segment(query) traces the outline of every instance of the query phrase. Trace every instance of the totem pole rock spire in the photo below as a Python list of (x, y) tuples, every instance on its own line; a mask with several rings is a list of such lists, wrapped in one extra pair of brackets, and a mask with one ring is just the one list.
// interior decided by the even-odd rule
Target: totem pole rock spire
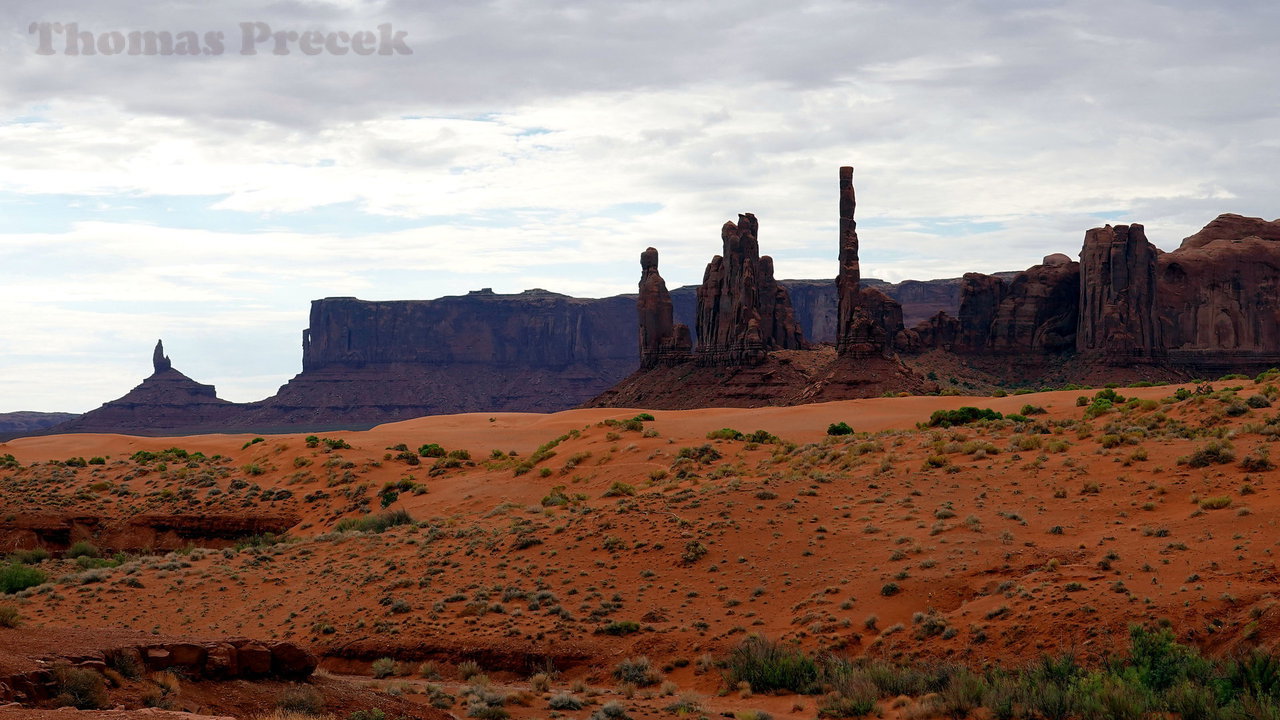
[(162, 340), (158, 340), (153, 353), (153, 363), (154, 373), (158, 374), (172, 369), (172, 364), (169, 358), (164, 354), (164, 350)]

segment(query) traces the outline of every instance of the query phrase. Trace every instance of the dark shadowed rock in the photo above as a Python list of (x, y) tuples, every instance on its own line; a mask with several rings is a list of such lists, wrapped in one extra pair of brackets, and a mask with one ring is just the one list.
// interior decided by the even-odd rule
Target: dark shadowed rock
[(1039, 353), (1056, 354), (1073, 349), (1076, 342), (1080, 277), (1079, 265), (1062, 253), (1047, 256), (1042, 263), (1019, 274), (1008, 284), (991, 326), (988, 349), (997, 353)]
[(840, 354), (862, 359), (891, 353), (896, 344), (910, 344), (904, 337), (900, 343), (898, 336), (903, 333), (902, 310), (898, 303), (883, 292), (862, 287), (860, 271), (859, 244), (855, 221), (856, 203), (852, 167), (845, 166), (839, 169), (839, 273), (836, 280), (838, 298), (837, 349)]
[(1139, 362), (1149, 362), (1163, 352), (1155, 313), (1157, 249), (1147, 241), (1142, 224), (1096, 227), (1087, 232), (1080, 257), (1080, 303), (1076, 346), (1078, 351), (1110, 364), (1123, 365)]
[(665, 283), (658, 270), (658, 251), (651, 246), (641, 256), (642, 273), (637, 301), (639, 324), (641, 367), (650, 368), (662, 363), (682, 362), (690, 358), (692, 344), (688, 326), (674, 323), (673, 304)]
[(742, 214), (737, 223), (727, 221), (721, 229), (722, 254), (714, 257), (705, 270), (703, 281), (697, 292), (697, 321), (698, 346), (695, 356), (699, 364), (721, 366), (760, 364), (770, 350), (800, 348), (804, 339), (795, 321), (787, 292), (775, 281), (771, 257), (760, 258), (758, 239), (758, 223), (753, 214)]
[(1156, 273), (1159, 289), (1156, 300), (1160, 335), (1170, 362), (1213, 372), (1227, 372), (1243, 368), (1255, 369), (1280, 363), (1280, 222), (1233, 215), (1221, 215), (1196, 234), (1185, 239), (1178, 250), (1158, 256)]
[(153, 366), (155, 375), (168, 371), (172, 368), (172, 364), (170, 360), (164, 353), (162, 340), (158, 340), (155, 348), (153, 352)]

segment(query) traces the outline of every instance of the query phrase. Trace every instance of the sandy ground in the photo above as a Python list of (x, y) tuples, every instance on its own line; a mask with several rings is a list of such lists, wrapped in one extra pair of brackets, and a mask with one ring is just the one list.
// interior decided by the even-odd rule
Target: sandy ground
[[(942, 397), (881, 398), (782, 408), (661, 411), (638, 430), (604, 422), (630, 419), (643, 409), (432, 417), (337, 434), (350, 448), (307, 447), (303, 434), (272, 436), (245, 448), (252, 435), (218, 435), (165, 439), (90, 434), (31, 438), (0, 445), (28, 468), (0, 471), (0, 499), (11, 512), (177, 513), (296, 512), (300, 519), (285, 543), (132, 557), (119, 567), (86, 571), (65, 558), (45, 561), (51, 582), (13, 599), (26, 625), (292, 639), (313, 647), (334, 672), (365, 674), (377, 658), (393, 658), (411, 675), (384, 681), (414, 683), (419, 662), (437, 662), (445, 682), (458, 682), (457, 663), (474, 660), (496, 682), (518, 685), (542, 668), (602, 693), (618, 692), (612, 670), (622, 658), (644, 654), (683, 692), (700, 692), (711, 711), (757, 707), (779, 717), (813, 717), (813, 698), (718, 696), (720, 673), (693, 674), (700, 656), (722, 657), (751, 633), (852, 656), (1015, 665), (1047, 652), (1071, 650), (1096, 659), (1124, 645), (1129, 624), (1165, 619), (1183, 639), (1216, 654), (1251, 645), (1273, 647), (1280, 636), (1274, 593), (1277, 495), (1274, 471), (1261, 461), (1279, 434), (1275, 409), (1240, 407), (1266, 384), (1214, 382), (1218, 394), (1174, 402), (1175, 386), (1117, 390), (1136, 402), (1088, 419), (1076, 400), (1095, 391), (1062, 391), (1002, 398)], [(1045, 409), (1024, 422), (919, 430), (933, 411), (971, 405), (1014, 414), (1028, 404)], [(131, 453), (176, 446), (225, 459), (195, 467), (140, 470)], [(333, 533), (339, 520), (378, 512), (404, 509), (416, 522), (377, 533)], [(471, 462), (432, 471), (433, 457), (411, 466), (393, 446), (467, 449)], [(768, 431), (790, 445), (707, 438), (720, 428)], [(1231, 460), (1193, 468), (1184, 460), (1213, 442), (1229, 443)], [(652, 687), (625, 701), (658, 717), (672, 700)], [(72, 469), (48, 462), (101, 455), (107, 464)], [(550, 455), (518, 473), (539, 446), (567, 434)], [(830, 438), (826, 428), (846, 421), (857, 434)], [(536, 699), (521, 716), (545, 717), (545, 701)], [(384, 485), (403, 481), (402, 492), (379, 496)], [(11, 532), (11, 546), (32, 540)]]

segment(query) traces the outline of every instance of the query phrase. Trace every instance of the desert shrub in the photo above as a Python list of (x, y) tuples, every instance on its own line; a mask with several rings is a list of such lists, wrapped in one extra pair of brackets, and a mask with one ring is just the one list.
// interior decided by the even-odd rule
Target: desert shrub
[(429, 457), (436, 458), (445, 457), (447, 454), (446, 450), (438, 444), (434, 443), (429, 443), (419, 446), (418, 453), (421, 457)]
[(874, 712), (877, 706), (877, 699), (874, 695), (870, 696), (862, 695), (852, 696), (833, 693), (824, 698), (817, 708), (817, 713), (820, 718), (862, 718)]
[(641, 413), (634, 417), (633, 419), (641, 422), (654, 421), (655, 417), (651, 414), (646, 412), (645, 413)]
[(94, 670), (61, 665), (54, 668), (54, 677), (56, 690), (55, 703), (61, 707), (74, 707), (81, 710), (96, 710), (106, 708), (109, 700), (103, 676)]
[(799, 649), (786, 647), (780, 643), (758, 636), (748, 638), (733, 651), (727, 661), (726, 678), (732, 686), (746, 681), (754, 692), (767, 692), (783, 690), (800, 693), (811, 693), (817, 689), (819, 680), (819, 668), (814, 659)]
[(346, 518), (340, 521), (335, 527), (336, 532), (364, 532), (381, 533), (392, 527), (410, 524), (415, 522), (406, 510), (397, 510), (395, 511), (369, 515), (359, 518)]
[(726, 427), (721, 429), (709, 432), (706, 435), (707, 439), (734, 440), (743, 440), (744, 434), (738, 430)]
[(900, 587), (893, 581), (882, 586), (880, 593), (882, 596), (889, 597), (896, 595), (900, 592)]
[(7, 628), (13, 628), (19, 626), (21, 619), (20, 614), (16, 607), (5, 605), (0, 607), (0, 627)]
[(6, 453), (6, 454), (0, 456), (0, 469), (16, 469), (21, 467), (21, 463), (11, 454)]
[(1265, 448), (1259, 448), (1255, 453), (1245, 456), (1239, 464), (1240, 468), (1248, 472), (1263, 472), (1273, 470), (1276, 466), (1269, 458), (1269, 454)]
[(749, 442), (761, 444), (781, 444), (781, 439), (777, 436), (764, 430), (757, 430), (749, 434), (744, 438)]
[(464, 682), (474, 677), (482, 674), (483, 670), (477, 662), (470, 660), (465, 660), (458, 664), (457, 668), (459, 676)]
[(395, 673), (396, 663), (394, 659), (389, 657), (384, 657), (376, 660), (372, 663), (371, 670), (373, 677), (379, 679), (389, 677)]
[(1204, 499), (1200, 503), (1200, 507), (1204, 509), (1211, 510), (1223, 509), (1231, 505), (1233, 499), (1228, 496), (1217, 496)]
[(681, 558), (683, 562), (688, 563), (696, 562), (707, 554), (708, 550), (705, 545), (697, 541), (689, 541), (686, 545), (685, 550), (682, 554)]
[(1272, 403), (1269, 398), (1262, 394), (1255, 394), (1247, 398), (1246, 402), (1250, 408), (1260, 409), (1271, 407)]
[(579, 698), (567, 692), (561, 692), (552, 696), (548, 701), (548, 707), (553, 710), (580, 710), (583, 706), (583, 701)]
[(662, 676), (652, 665), (649, 659), (643, 655), (633, 658), (627, 658), (617, 664), (612, 675), (621, 682), (633, 684), (638, 687), (645, 687), (654, 685), (662, 681)]
[(1195, 450), (1187, 459), (1188, 466), (1195, 468), (1207, 467), (1213, 464), (1229, 464), (1236, 459), (1229, 442), (1214, 440)]
[(1047, 412), (1043, 407), (1026, 404), (1020, 410), (1020, 414), (1024, 416), (1030, 416), (1044, 414)]
[(627, 715), (625, 706), (617, 701), (609, 701), (602, 705), (601, 707), (591, 714), (590, 720), (628, 720), (629, 716)]
[(301, 684), (290, 687), (283, 692), (277, 701), (277, 707), (285, 711), (307, 715), (319, 715), (324, 709), (324, 700), (320, 692), (313, 686)]
[(47, 574), (36, 568), (18, 564), (11, 564), (0, 569), (0, 593), (12, 594), (31, 587), (37, 586), (45, 582), (47, 578)]
[(614, 481), (606, 491), (602, 497), (634, 496), (636, 493), (634, 487), (621, 481)]
[(704, 464), (713, 462), (722, 458), (721, 453), (708, 443), (698, 447), (681, 447), (677, 453), (677, 459), (691, 459)]
[(571, 501), (570, 497), (565, 492), (566, 486), (562, 485), (558, 485), (553, 487), (547, 495), (542, 498), (541, 506), (548, 507), (568, 505)]
[(9, 558), (13, 562), (28, 565), (34, 565), (43, 562), (51, 557), (49, 551), (43, 548), (35, 548), (28, 550), (18, 550), (12, 553)]
[(604, 634), (618, 636), (631, 634), (639, 631), (640, 627), (639, 623), (632, 621), (612, 621), (600, 629), (600, 632)]
[(972, 406), (965, 406), (954, 410), (938, 410), (931, 414), (928, 425), (932, 427), (949, 427), (957, 425), (962, 425), (985, 420), (999, 420), (1004, 418), (1002, 414), (989, 408), (980, 409)]
[(849, 435), (853, 433), (853, 428), (843, 421), (830, 424), (825, 433), (830, 436), (838, 436)]
[(69, 559), (84, 557), (94, 558), (99, 557), (100, 553), (99, 549), (89, 541), (83, 540), (75, 543), (70, 546), (65, 555)]

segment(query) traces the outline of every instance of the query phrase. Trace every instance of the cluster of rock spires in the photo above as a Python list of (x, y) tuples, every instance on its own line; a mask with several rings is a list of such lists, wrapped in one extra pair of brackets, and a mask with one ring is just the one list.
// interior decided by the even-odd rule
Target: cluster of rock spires
[[(762, 365), (771, 351), (808, 348), (786, 287), (775, 281), (772, 257), (759, 255), (758, 220), (752, 213), (741, 214), (737, 223), (727, 221), (721, 229), (723, 253), (710, 260), (697, 293), (697, 350), (690, 348), (688, 327), (674, 323), (672, 301), (657, 268), (657, 250), (649, 247), (641, 256), (642, 273), (637, 304), (639, 309), (641, 368), (649, 368), (694, 360), (701, 366)], [(839, 355), (856, 359), (891, 356), (894, 338), (902, 332), (903, 306), (879, 289), (862, 286), (855, 215), (856, 204), (852, 166), (840, 168), (839, 274), (835, 283), (837, 300), (835, 342)]]
[[(1175, 374), (1255, 370), (1280, 364), (1280, 221), (1222, 215), (1168, 254), (1148, 242), (1142, 224), (1109, 226), (1087, 230), (1078, 263), (1062, 253), (1049, 255), (1040, 264), (1016, 274), (966, 274), (961, 281), (957, 308), (940, 310), (910, 328), (904, 324), (902, 304), (878, 289), (861, 284), (853, 167), (839, 170), (839, 273), (836, 281), (835, 348), (844, 363), (807, 374), (802, 381), (814, 386), (799, 397), (812, 397), (834, 381), (844, 382), (847, 392), (866, 393), (869, 383), (849, 382), (849, 377), (874, 366), (881, 374), (901, 355), (940, 350), (977, 365), (1034, 371), (1066, 357), (1096, 367), (1148, 366)], [(711, 261), (697, 296), (698, 348), (692, 354), (699, 364), (726, 367), (764, 364), (773, 350), (806, 347), (802, 333), (785, 319), (794, 317), (787, 290), (773, 280), (770, 258), (758, 258), (757, 219), (748, 213), (722, 230), (726, 252)], [(657, 272), (657, 251), (650, 247), (644, 255), (639, 299), (642, 370), (688, 361), (687, 331), (672, 323), (665, 286)], [(596, 405), (657, 403), (672, 392), (670, 377), (655, 375), (648, 389), (642, 372), (592, 402)]]
[(696, 319), (698, 346), (694, 353), (688, 325), (674, 323), (674, 307), (665, 283), (658, 272), (658, 251), (649, 247), (641, 256), (642, 275), (637, 303), (640, 321), (640, 351), (642, 368), (691, 361), (707, 366), (755, 365), (764, 361), (770, 351), (804, 348), (805, 342), (803, 332), (796, 320), (788, 291), (774, 279), (772, 257), (760, 255), (758, 239), (759, 224), (754, 215), (744, 213), (737, 222), (727, 221), (721, 231), (723, 254), (715, 256), (707, 266), (702, 283), (697, 289)]
[[(1171, 377), (1255, 370), (1280, 365), (1280, 222), (1223, 214), (1168, 254), (1148, 242), (1140, 223), (1088, 230), (1078, 261), (1057, 253), (1021, 273), (967, 274), (962, 279), (888, 284), (861, 277), (852, 167), (839, 170), (839, 274), (833, 281), (776, 281), (771, 257), (760, 255), (758, 219), (747, 213), (721, 227), (722, 252), (708, 263), (701, 285), (669, 291), (658, 270), (658, 252), (651, 247), (642, 254), (639, 295), (586, 300), (540, 290), (505, 296), (487, 290), (429, 301), (370, 302), (348, 297), (314, 300), (303, 340), (303, 371), (272, 396), (256, 403), (232, 404), (176, 370), (158, 344), (153, 374), (126, 396), (45, 432), (121, 432), (175, 434), (241, 429), (259, 432), (356, 428), (429, 414), (483, 411), (555, 411), (581, 404), (659, 404), (681, 384), (706, 384), (684, 402), (725, 403), (716, 383), (737, 382), (735, 404), (809, 402), (925, 388), (899, 359), (924, 352), (948, 352), (967, 365), (1030, 379), (1066, 359), (1095, 367), (1140, 366)], [(817, 347), (831, 342), (835, 360), (800, 360), (786, 353)], [(598, 394), (621, 380), (631, 391)]]

